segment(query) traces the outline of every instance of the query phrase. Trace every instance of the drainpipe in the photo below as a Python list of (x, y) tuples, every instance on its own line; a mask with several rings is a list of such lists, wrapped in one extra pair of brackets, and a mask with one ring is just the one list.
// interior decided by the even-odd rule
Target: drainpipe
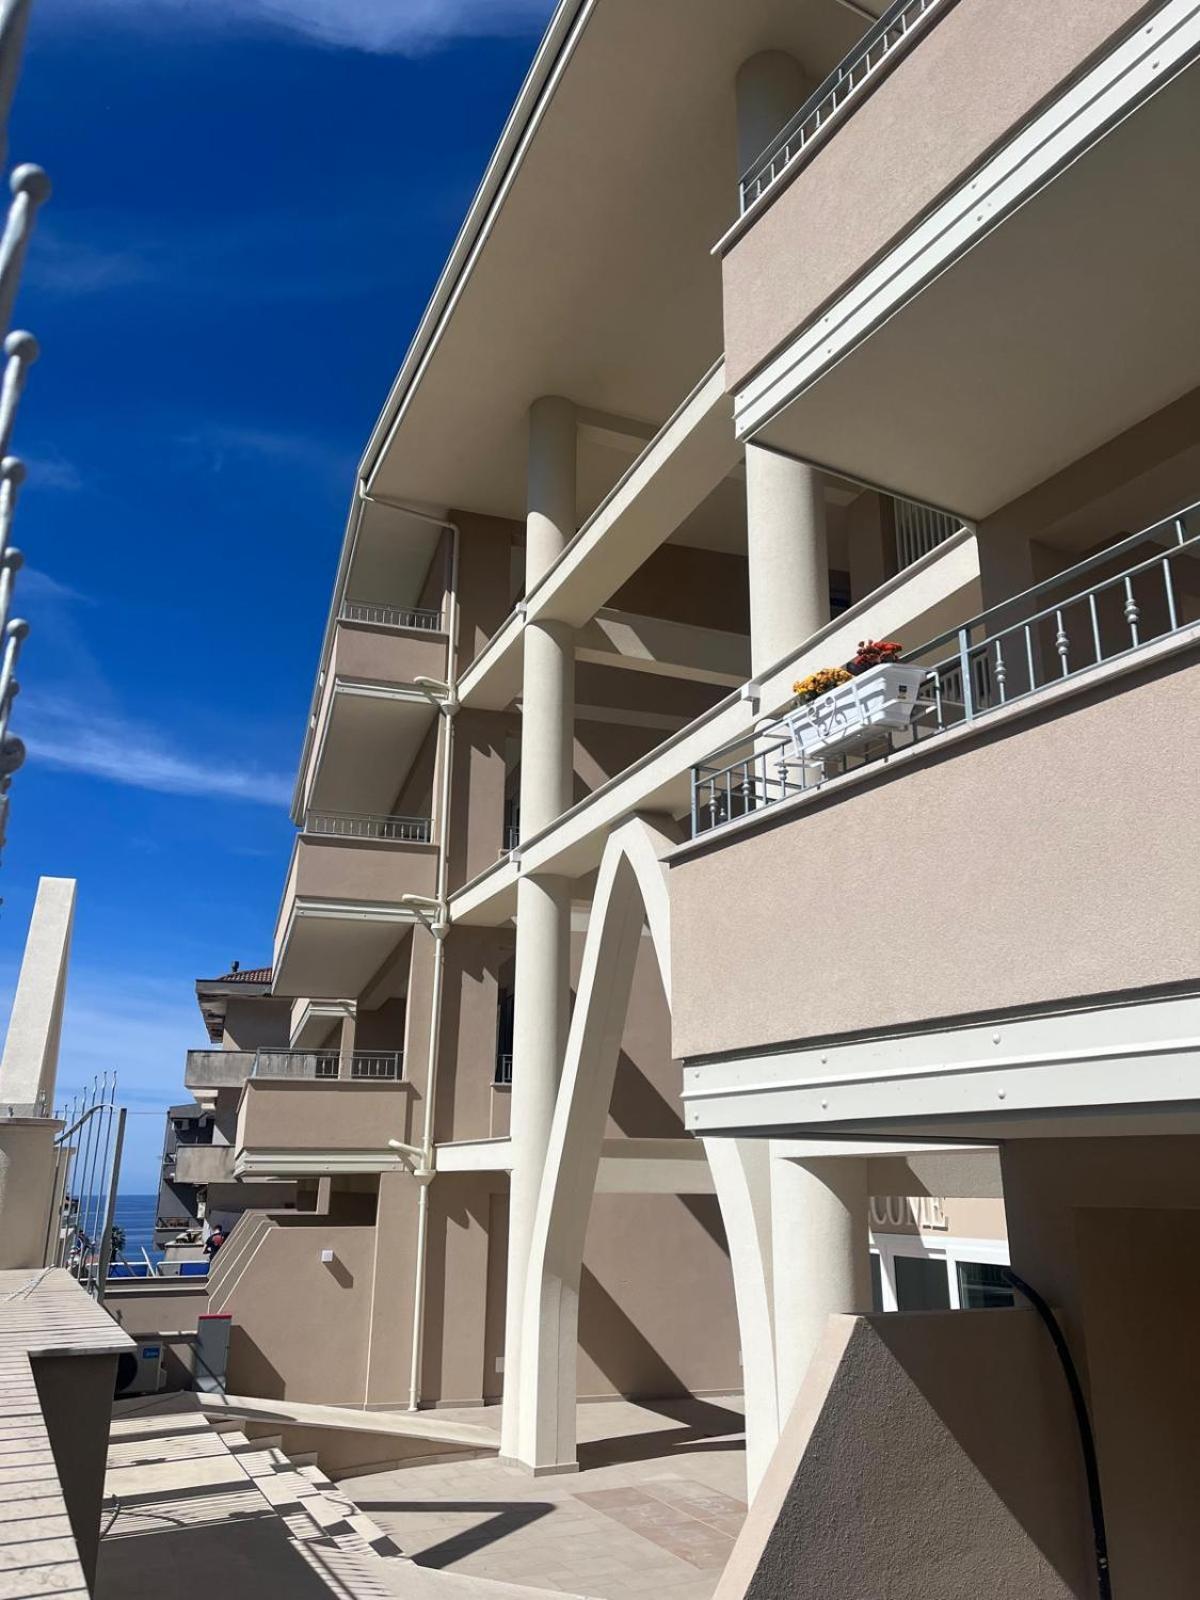
[[(444, 686), (418, 681), (433, 699), (433, 688), (444, 688), (444, 696), (436, 702), (443, 728), (438, 819), (438, 850), (433, 921), (419, 918), (435, 939), (425, 1103), (420, 1164), (413, 1167), (413, 1175), (418, 1184), (418, 1202), (408, 1411), (420, 1410), (429, 1222), (429, 1189), (434, 1177), (434, 1121), (444, 979), (444, 942), (450, 926), (447, 918), (449, 818), (453, 752), (453, 718), (458, 709), (456, 682), (458, 643), (458, 604), (460, 533), (458, 525), (392, 500), (369, 495), (360, 480), (359, 493), (363, 500), (379, 503), (445, 529), (451, 533), (450, 569), (445, 623), (448, 637), (447, 678)], [(403, 897), (416, 903), (421, 897)]]

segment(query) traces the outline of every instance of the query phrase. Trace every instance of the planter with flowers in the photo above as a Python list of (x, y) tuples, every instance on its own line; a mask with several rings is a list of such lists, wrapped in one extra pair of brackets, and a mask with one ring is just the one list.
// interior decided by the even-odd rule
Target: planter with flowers
[(792, 686), (801, 703), (785, 718), (797, 758), (846, 753), (884, 732), (905, 731), (911, 724), (928, 668), (903, 664), (896, 659), (903, 647), (897, 641), (862, 641), (854, 658), (843, 667), (822, 668)]

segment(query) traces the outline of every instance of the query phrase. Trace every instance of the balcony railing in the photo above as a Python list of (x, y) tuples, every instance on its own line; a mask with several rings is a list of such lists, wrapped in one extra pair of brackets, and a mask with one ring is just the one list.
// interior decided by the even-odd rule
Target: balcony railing
[(494, 1079), (493, 1083), (498, 1086), (511, 1086), (512, 1082), (513, 1057), (511, 1053), (504, 1052), (497, 1054)]
[(371, 625), (437, 632), (442, 628), (442, 615), (440, 610), (417, 608), (404, 608), (358, 601), (344, 600), (339, 613), (339, 620)]
[(345, 1058), (337, 1049), (312, 1051), (289, 1049), (259, 1048), (250, 1077), (313, 1080), (398, 1081), (403, 1078), (403, 1053), (398, 1051), (355, 1051)]
[(949, 0), (895, 0), (801, 107), (770, 146), (750, 166), (740, 181), (740, 210), (745, 213), (817, 139), (838, 123), (879, 75), (882, 67), (893, 65), (901, 47), (907, 46), (924, 29), (927, 19), (948, 5)]
[(385, 816), (344, 812), (324, 812), (310, 811), (305, 816), (304, 831), (308, 834), (333, 837), (374, 840), (387, 842), (430, 843), (432, 820), (428, 818), (389, 815)]
[[(832, 778), (873, 763), (956, 726), (973, 722), (1105, 662), (1116, 660), (1193, 625), (1181, 610), (1175, 572), (1178, 561), (1193, 563), (1200, 554), (1199, 503), (1121, 541), (908, 652), (900, 660), (927, 669), (912, 722), (906, 731), (867, 737), (851, 753), (798, 755), (785, 717), (775, 718), (753, 734), (753, 752), (722, 763), (731, 746), (692, 771), (692, 837), (788, 799), (819, 789)], [(1149, 544), (1156, 547), (1151, 555), (1136, 555)]]

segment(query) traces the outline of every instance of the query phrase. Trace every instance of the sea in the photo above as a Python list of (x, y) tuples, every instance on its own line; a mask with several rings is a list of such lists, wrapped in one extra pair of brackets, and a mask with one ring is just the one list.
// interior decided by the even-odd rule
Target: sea
[(118, 1192), (113, 1221), (125, 1231), (124, 1258), (131, 1263), (143, 1261), (143, 1247), (152, 1261), (162, 1260), (162, 1252), (154, 1245), (154, 1229), (158, 1207), (158, 1195)]

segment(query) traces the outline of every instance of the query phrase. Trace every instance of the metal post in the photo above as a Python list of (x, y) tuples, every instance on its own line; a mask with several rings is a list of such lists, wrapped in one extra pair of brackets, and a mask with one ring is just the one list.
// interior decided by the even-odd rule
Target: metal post
[(125, 1132), (126, 1109), (122, 1107), (118, 1109), (116, 1135), (110, 1172), (109, 1187), (99, 1259), (96, 1298), (101, 1305), (104, 1301), (107, 1276), (111, 1260), (112, 1246), (112, 1231)]

